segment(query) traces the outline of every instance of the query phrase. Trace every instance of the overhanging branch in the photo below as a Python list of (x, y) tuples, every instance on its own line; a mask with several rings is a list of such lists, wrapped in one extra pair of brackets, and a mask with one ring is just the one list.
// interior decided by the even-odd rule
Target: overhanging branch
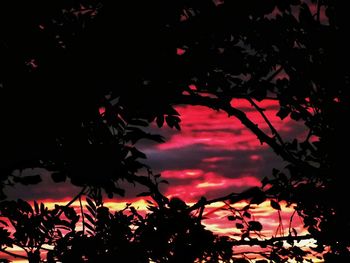
[(203, 106), (211, 108), (215, 110), (221, 110), (225, 112), (230, 116), (233, 116), (240, 120), (242, 124), (255, 134), (261, 143), (265, 143), (269, 145), (277, 155), (281, 156), (284, 160), (296, 165), (304, 169), (311, 170), (317, 169), (316, 168), (307, 163), (301, 161), (297, 159), (288, 152), (283, 145), (279, 144), (274, 138), (269, 136), (258, 127), (258, 125), (253, 122), (248, 118), (244, 112), (236, 108), (232, 107), (229, 100), (224, 100), (220, 98), (216, 98), (206, 97), (198, 95), (182, 95), (178, 100), (176, 104), (194, 105)]

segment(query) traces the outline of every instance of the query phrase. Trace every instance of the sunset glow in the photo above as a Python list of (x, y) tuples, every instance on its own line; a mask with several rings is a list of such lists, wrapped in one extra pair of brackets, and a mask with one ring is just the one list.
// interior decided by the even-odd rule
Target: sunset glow
[[(198, 106), (179, 106), (175, 109), (181, 114), (181, 133), (165, 129), (167, 138), (166, 143), (147, 147), (143, 149), (147, 155), (153, 169), (160, 172), (162, 178), (167, 180), (171, 184), (162, 186), (163, 192), (168, 198), (178, 197), (186, 201), (189, 206), (195, 204), (202, 196), (213, 198), (234, 192), (239, 192), (250, 187), (261, 186), (261, 178), (270, 174), (272, 165), (280, 165), (278, 159), (273, 159), (273, 163), (267, 163), (271, 155), (267, 146), (260, 144), (256, 137), (235, 118), (229, 118), (226, 114)], [(287, 235), (290, 216), (293, 212), (293, 208), (284, 206), (279, 216), (276, 210), (271, 208), (269, 202), (265, 203), (252, 209), (252, 217), (258, 219), (264, 224), (263, 235), (270, 236), (277, 233)], [(226, 210), (227, 206), (223, 203), (215, 203), (206, 207), (203, 222), (207, 228), (215, 233), (229, 235), (233, 238), (241, 232), (234, 227), (233, 223), (227, 219), (231, 212)], [(296, 133), (296, 123), (289, 119), (282, 121), (276, 116), (277, 104), (273, 101), (260, 102), (259, 106), (265, 109), (264, 113), (275, 127), (283, 134)], [(129, 202), (142, 214), (146, 214), (148, 205), (145, 198), (137, 198), (131, 197), (105, 201), (104, 205), (114, 211), (123, 210)], [(241, 99), (232, 101), (232, 105), (247, 112), (247, 116), (266, 132), (268, 132), (268, 126), (260, 114), (256, 112), (250, 103)], [(55, 194), (60, 193), (61, 198), (66, 189), (58, 185), (53, 193), (46, 192), (46, 198), (38, 201), (44, 203), (49, 208), (53, 208), (55, 204), (64, 205), (69, 202), (70, 196), (55, 200)], [(291, 226), (300, 234), (306, 233), (299, 218), (295, 217)], [(244, 207), (248, 203), (240, 202), (235, 207)], [(106, 108), (100, 107), (98, 112), (103, 115)], [(170, 164), (172, 158), (177, 160), (174, 167)], [(79, 203), (75, 202), (73, 206), (79, 211)], [(39, 185), (36, 192), (41, 191)], [(194, 90), (195, 86), (189, 88)]]
[(79, 1), (1, 1), (0, 88), (0, 263), (83, 262), (174, 263), (299, 263), (310, 262), (317, 263), (350, 262), (350, 215), (348, 211), (348, 160), (346, 140), (350, 133), (350, 127), (346, 120), (350, 114), (349, 71), (345, 66), (348, 61), (348, 33), (346, 1), (297, 0), (257, 1), (210, 0), (182, 1)]

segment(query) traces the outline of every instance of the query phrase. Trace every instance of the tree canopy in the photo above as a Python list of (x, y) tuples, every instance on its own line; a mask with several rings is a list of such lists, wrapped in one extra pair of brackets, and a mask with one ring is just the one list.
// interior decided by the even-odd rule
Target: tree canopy
[[(348, 211), (347, 156), (349, 128), (346, 122), (349, 111), (349, 72), (345, 66), (348, 62), (347, 13), (339, 0), (246, 0), (242, 1), (196, 0), (108, 1), (100, 0), (40, 1), (2, 1), (0, 5), (0, 158), (0, 217), (0, 251), (16, 257), (8, 248), (15, 246), (23, 249), (29, 262), (108, 262), (113, 260), (127, 262), (249, 262), (249, 258), (235, 253), (236, 246), (255, 245), (270, 249), (256, 262), (285, 262), (292, 259), (302, 263), (308, 252), (298, 248), (296, 241), (306, 238), (317, 240), (313, 250), (323, 255), (324, 262), (346, 262), (350, 257), (350, 220)], [(232, 118), (236, 118), (287, 163), (284, 170), (275, 170), (262, 181), (262, 186), (210, 200), (203, 198), (191, 207), (178, 198), (169, 199), (158, 190), (162, 179), (140, 160), (146, 157), (136, 146), (141, 138), (161, 142), (165, 139), (146, 130), (153, 123), (181, 130), (181, 117), (175, 109), (175, 105), (198, 105), (225, 112)], [(68, 180), (82, 190), (68, 205), (49, 209), (43, 204), (34, 203), (33, 207), (23, 200), (11, 201), (6, 198), (3, 188), (16, 184), (40, 184), (42, 174), (14, 173), (29, 168), (42, 168), (50, 172), (53, 182)], [(262, 223), (237, 216), (238, 211), (249, 214), (249, 205), (242, 211), (235, 209), (234, 204), (243, 200), (256, 205), (270, 199), (272, 208), (280, 210), (280, 200), (294, 206), (309, 234), (302, 237), (290, 231), (289, 236), (261, 238), (258, 234), (263, 227)], [(122, 180), (146, 186), (152, 199), (147, 215), (141, 215), (131, 204), (121, 211), (111, 212), (103, 205), (104, 191), (110, 199), (125, 193), (117, 183)], [(206, 205), (224, 201), (232, 205), (233, 215), (227, 219), (237, 222), (236, 227), (243, 230), (239, 239), (212, 233), (202, 225), (202, 213)], [(282, 119), (288, 117), (305, 124), (308, 136), (288, 141), (279, 134), (257, 102), (265, 99), (276, 100), (279, 106), (278, 117)], [(237, 98), (248, 100), (270, 127), (269, 133), (263, 130), (230, 102)], [(87, 206), (76, 212), (70, 205), (81, 198), (86, 198)]]

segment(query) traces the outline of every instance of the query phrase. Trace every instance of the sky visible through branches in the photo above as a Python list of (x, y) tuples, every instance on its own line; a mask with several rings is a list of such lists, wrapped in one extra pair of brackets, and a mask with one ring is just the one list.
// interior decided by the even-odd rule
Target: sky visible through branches
[[(163, 184), (161, 189), (167, 197), (180, 197), (189, 204), (194, 203), (204, 195), (208, 200), (219, 197), (235, 192), (240, 192), (250, 187), (261, 186), (261, 180), (270, 174), (273, 168), (283, 168), (284, 164), (280, 158), (275, 155), (269, 147), (262, 143), (235, 118), (229, 118), (225, 113), (198, 106), (177, 106), (177, 111), (181, 114), (182, 120), (181, 132), (168, 128), (158, 129), (155, 124), (151, 128), (152, 132), (159, 133), (165, 136), (166, 142), (162, 144), (157, 144), (146, 142), (141, 142), (141, 150), (145, 152), (148, 158), (145, 162), (153, 168), (155, 172), (161, 173), (161, 177), (169, 182), (169, 184)], [(65, 204), (80, 190), (68, 183), (55, 183), (45, 179), (40, 185), (26, 186), (16, 185), (8, 190), (9, 199), (21, 198), (30, 202), (36, 200), (52, 207), (56, 204)], [(302, 219), (296, 216), (291, 219), (294, 209), (281, 202), (282, 212), (277, 211), (271, 208), (269, 200), (252, 210), (252, 217), (260, 220), (264, 225), (264, 230), (261, 234), (267, 237), (271, 236), (288, 235), (288, 231), (293, 228), (301, 235), (307, 233), (303, 227)], [(212, 232), (236, 237), (240, 235), (240, 231), (226, 218), (232, 214), (223, 208), (228, 207), (223, 201), (209, 206), (205, 209), (203, 222)], [(276, 116), (277, 110), (277, 103), (271, 99), (259, 103), (260, 107), (265, 108), (265, 114), (274, 126), (284, 138), (302, 138), (307, 135), (302, 124), (289, 118), (282, 120)], [(124, 208), (126, 203), (133, 203), (136, 208), (145, 213), (148, 205), (145, 197), (136, 197), (143, 189), (138, 185), (134, 187), (127, 183), (122, 186), (127, 189), (125, 197), (118, 197), (112, 200), (105, 199), (105, 205), (112, 210), (120, 210)], [(250, 103), (242, 99), (236, 99), (231, 102), (234, 106), (247, 112), (248, 117), (254, 121), (261, 129), (268, 132), (268, 125), (254, 109)], [(262, 249), (247, 246), (240, 248), (235, 252), (254, 252)], [(248, 203), (242, 202), (234, 207), (242, 208)], [(312, 245), (312, 241), (303, 241), (305, 246)], [(16, 260), (13, 262), (26, 262), (20, 260)], [(78, 201), (74, 205), (78, 208)]]

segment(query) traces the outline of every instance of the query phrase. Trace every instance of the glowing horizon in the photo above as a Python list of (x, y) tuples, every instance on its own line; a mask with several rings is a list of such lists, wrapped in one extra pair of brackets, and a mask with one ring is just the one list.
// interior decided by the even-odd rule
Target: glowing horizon
[[(142, 150), (147, 154), (152, 168), (162, 174), (162, 178), (168, 180), (170, 185), (162, 185), (161, 190), (168, 198), (179, 197), (189, 205), (193, 204), (203, 196), (214, 198), (234, 192), (239, 192), (250, 187), (261, 186), (261, 178), (271, 174), (271, 169), (274, 165), (281, 166), (282, 162), (275, 157), (268, 146), (260, 144), (255, 135), (248, 130), (235, 118), (230, 118), (222, 112), (216, 112), (207, 108), (196, 106), (177, 106), (177, 110), (181, 115), (182, 120), (181, 124), (182, 132), (176, 132), (167, 128), (162, 129), (168, 139), (164, 144), (142, 146)], [(288, 234), (286, 228), (293, 209), (282, 204), (283, 209), (280, 215), (270, 206), (269, 202), (265, 202), (259, 206), (254, 207), (252, 217), (262, 222), (264, 226), (262, 233), (265, 237), (272, 236), (281, 223), (283, 227), (279, 234), (284, 235)], [(209, 205), (205, 208), (203, 224), (210, 230), (217, 234), (227, 235), (233, 238), (241, 232), (226, 218), (231, 214), (226, 210), (222, 209), (226, 206), (221, 202)], [(292, 137), (301, 133), (300, 124), (293, 122), (290, 118), (282, 121), (276, 116), (278, 106), (276, 101), (267, 100), (259, 103), (259, 107), (266, 108), (265, 113), (278, 131), (285, 135)], [(145, 200), (150, 198), (139, 198), (128, 195), (124, 197), (115, 197), (116, 202), (106, 198), (104, 205), (114, 211), (123, 210), (129, 202), (144, 215), (147, 211), (148, 204)], [(56, 204), (65, 206), (73, 195), (69, 195), (72, 191), (67, 191), (67, 184), (56, 184), (50, 198), (49, 193), (45, 193), (46, 197), (38, 201), (51, 208)], [(232, 100), (232, 105), (245, 111), (248, 117), (254, 121), (263, 131), (268, 132), (268, 126), (263, 119), (246, 100)], [(300, 219), (293, 221), (293, 227), (300, 235), (305, 233)], [(37, 196), (44, 187), (39, 184), (35, 192)], [(240, 202), (234, 206), (242, 207), (248, 203)], [(79, 213), (79, 203), (75, 202), (73, 205)], [(139, 190), (129, 190), (136, 195)], [(103, 115), (103, 108), (99, 111)], [(154, 132), (160, 132), (156, 128)], [(56, 199), (55, 195), (61, 197)]]

